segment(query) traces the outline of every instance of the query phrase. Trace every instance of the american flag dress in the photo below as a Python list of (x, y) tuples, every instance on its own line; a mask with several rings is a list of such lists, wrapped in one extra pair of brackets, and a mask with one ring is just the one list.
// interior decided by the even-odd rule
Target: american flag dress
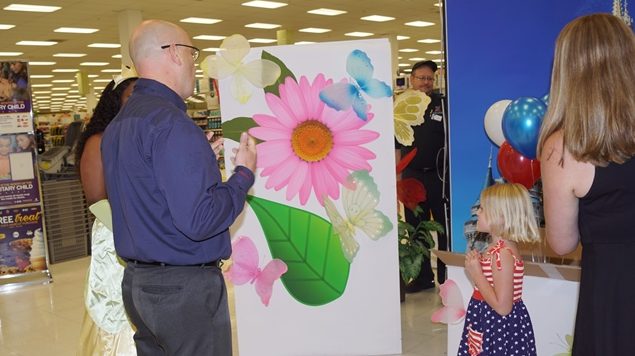
[[(522, 300), (522, 286), (524, 271), (523, 260), (514, 256), (514, 300), (512, 310), (508, 315), (502, 316), (492, 309), (484, 300), (476, 287), (468, 305), (464, 329), (459, 347), (458, 356), (487, 356), (491, 355), (510, 356), (520, 355), (525, 356), (537, 356), (533, 328), (527, 309)], [(489, 283), (493, 288), (492, 258), (497, 269), (501, 270), (500, 251), (505, 248), (505, 242), (501, 239), (488, 252), (492, 257), (482, 257), (480, 261), (483, 272)]]

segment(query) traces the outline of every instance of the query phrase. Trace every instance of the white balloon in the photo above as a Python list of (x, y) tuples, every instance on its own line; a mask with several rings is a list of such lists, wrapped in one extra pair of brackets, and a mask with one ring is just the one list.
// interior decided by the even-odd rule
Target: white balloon
[(490, 140), (500, 147), (505, 141), (502, 126), (503, 115), (507, 106), (513, 101), (506, 99), (498, 101), (489, 107), (485, 115), (484, 122), (484, 127), (487, 134)]

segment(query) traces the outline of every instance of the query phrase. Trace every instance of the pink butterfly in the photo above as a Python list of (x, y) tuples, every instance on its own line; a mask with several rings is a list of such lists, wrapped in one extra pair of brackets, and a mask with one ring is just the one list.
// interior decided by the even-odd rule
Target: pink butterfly
[(464, 305), (463, 297), (460, 290), (457, 285), (453, 280), (448, 279), (446, 282), (441, 285), (439, 294), (442, 300), (443, 307), (432, 314), (431, 320), (436, 323), (453, 324), (460, 322), (465, 317), (466, 311)]
[(255, 289), (261, 300), (264, 305), (268, 306), (272, 293), (273, 283), (283, 275), (288, 269), (286, 263), (279, 259), (274, 259), (267, 264), (263, 269), (259, 268), (259, 258), (258, 251), (252, 240), (249, 237), (243, 236), (236, 239), (232, 244), (233, 253), (231, 258), (233, 262), (230, 268), (225, 275), (234, 285), (242, 285), (248, 282), (255, 283)]

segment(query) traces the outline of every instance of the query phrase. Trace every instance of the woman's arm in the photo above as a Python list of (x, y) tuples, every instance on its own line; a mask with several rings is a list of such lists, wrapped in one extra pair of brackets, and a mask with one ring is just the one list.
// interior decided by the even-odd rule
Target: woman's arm
[[(509, 250), (503, 248), (500, 252), (501, 271), (497, 269), (495, 257), (491, 255), (492, 261), (492, 269), (494, 284), (494, 289), (489, 283), (483, 274), (480, 263), (476, 264), (470, 261), (470, 266), (466, 266), (472, 280), (482, 296), (486, 303), (500, 315), (505, 316), (511, 312), (513, 304), (513, 284), (514, 258)], [(470, 254), (476, 252), (471, 250)]]
[(106, 190), (103, 173), (103, 168), (100, 147), (102, 135), (101, 133), (89, 137), (85, 144), (83, 153), (81, 157), (80, 168), (81, 183), (83, 188), (88, 205), (90, 205), (100, 200), (107, 198)]
[(563, 146), (563, 139), (562, 132), (558, 131), (549, 137), (546, 141), (540, 158), (543, 189), (546, 236), (548, 242), (555, 252), (562, 255), (569, 253), (576, 249), (579, 241), (578, 218), (578, 208), (579, 198), (587, 193), (593, 181), (595, 168), (592, 164), (576, 161)]

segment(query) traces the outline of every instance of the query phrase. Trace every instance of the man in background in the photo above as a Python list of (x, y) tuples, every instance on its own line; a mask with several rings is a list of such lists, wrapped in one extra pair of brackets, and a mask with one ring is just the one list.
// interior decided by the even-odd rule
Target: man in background
[[(431, 101), (424, 114), (424, 122), (420, 125), (413, 127), (414, 133), (414, 142), (412, 146), (397, 145), (397, 157), (402, 157), (417, 147), (417, 154), (413, 160), (402, 173), (402, 178), (414, 178), (422, 182), (426, 189), (428, 199), (421, 205), (423, 212), (416, 217), (410, 209), (405, 209), (405, 218), (408, 223), (415, 227), (423, 220), (428, 220), (432, 219), (442, 225), (445, 230), (449, 229), (449, 223), (446, 224), (448, 212), (445, 207), (449, 205), (449, 174), (448, 169), (446, 101), (442, 94), (434, 92), (435, 73), (437, 69), (436, 63), (432, 61), (422, 61), (414, 64), (411, 71), (410, 82), (412, 88), (423, 92), (430, 97)], [(406, 293), (412, 293), (435, 287), (434, 277), (430, 259), (424, 258), (420, 275), (406, 286)], [(440, 284), (444, 282), (446, 277), (445, 265), (437, 259), (437, 280)], [(438, 250), (448, 250), (448, 231), (444, 234), (438, 233)]]

